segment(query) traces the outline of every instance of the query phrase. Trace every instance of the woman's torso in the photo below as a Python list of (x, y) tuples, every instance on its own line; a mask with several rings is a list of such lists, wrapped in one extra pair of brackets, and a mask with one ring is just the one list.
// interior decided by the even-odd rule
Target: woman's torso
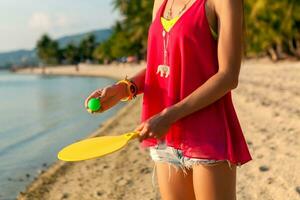
[[(169, 72), (166, 76), (162, 76), (159, 72), (159, 66), (164, 65), (164, 45), (163, 27), (160, 20), (165, 10), (167, 0), (164, 0), (149, 28), (148, 35), (147, 63), (141, 119), (143, 121), (160, 112), (165, 108), (173, 105), (185, 98), (200, 86), (204, 84), (208, 79), (218, 72), (217, 41), (213, 38), (205, 11), (205, 4), (206, 0), (194, 0), (181, 15), (180, 17), (168, 32), (169, 40), (167, 47), (167, 66), (169, 66)], [(168, 145), (183, 150), (183, 155), (191, 157), (217, 159), (227, 159), (235, 163), (243, 163), (251, 159), (232, 102), (230, 90), (221, 98), (207, 106), (174, 123), (163, 138)], [(157, 139), (150, 138), (142, 141), (142, 146), (152, 146), (157, 144)]]

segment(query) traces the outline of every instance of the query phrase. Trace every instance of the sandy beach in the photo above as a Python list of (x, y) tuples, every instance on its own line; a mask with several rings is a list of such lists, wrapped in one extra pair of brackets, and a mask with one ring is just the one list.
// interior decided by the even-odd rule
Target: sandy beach
[(124, 64), (124, 63), (109, 65), (96, 65), (80, 64), (77, 66), (54, 66), (42, 68), (26, 68), (17, 70), (16, 73), (27, 74), (44, 74), (49, 75), (78, 76), (97, 77), (101, 76), (102, 77), (106, 77), (116, 79), (120, 79), (125, 78), (126, 75), (130, 76), (129, 77), (133, 75), (141, 69), (146, 66), (145, 62), (144, 61), (139, 64)]
[[(293, 200), (300, 199), (300, 144), (300, 62), (288, 61), (273, 63), (266, 59), (244, 61), (241, 70), (239, 84), (237, 88), (232, 92), (234, 105), (247, 141), (253, 160), (238, 169), (237, 184), (237, 196), (239, 200), (280, 200), (284, 199)], [(131, 141), (127, 147), (113, 154), (98, 159), (74, 163), (69, 163), (58, 161), (51, 166), (43, 173), (22, 192), (17, 197), (21, 200), (59, 200), (63, 199), (82, 200), (100, 199), (105, 200), (156, 200), (160, 199), (158, 188), (151, 185), (153, 164), (146, 150), (140, 149), (137, 141)], [(141, 104), (142, 96), (139, 96), (119, 111), (114, 117), (109, 119), (95, 132), (90, 136), (103, 135), (118, 135), (134, 129), (140, 121)], [(80, 66), (79, 72), (73, 67), (56, 67), (48, 68), (43, 72), (47, 74), (93, 76), (105, 76), (117, 79), (124, 78), (126, 74), (132, 76), (146, 65), (142, 64), (133, 67), (127, 66)], [(26, 69), (18, 71), (18, 73), (30, 73), (41, 74), (42, 70), (38, 69), (32, 70)]]

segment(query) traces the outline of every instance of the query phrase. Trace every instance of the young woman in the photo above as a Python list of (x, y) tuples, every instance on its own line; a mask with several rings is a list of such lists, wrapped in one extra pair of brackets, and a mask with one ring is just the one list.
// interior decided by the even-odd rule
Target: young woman
[(148, 34), (147, 67), (131, 78), (122, 80), (112, 85), (95, 91), (87, 98), (85, 104), (91, 97), (100, 97), (102, 105), (102, 112), (112, 107), (121, 100), (130, 100), (138, 94), (143, 94), (143, 100), (141, 122), (134, 130), (140, 133), (139, 139), (142, 147), (149, 147), (150, 155), (154, 162), (154, 170), (157, 169), (157, 178), (162, 199), (167, 200), (236, 200), (236, 166), (241, 166), (252, 159), (243, 135), (231, 98), (231, 90), (237, 87), (243, 48), (243, 0), (155, 0), (153, 11), (153, 19)]

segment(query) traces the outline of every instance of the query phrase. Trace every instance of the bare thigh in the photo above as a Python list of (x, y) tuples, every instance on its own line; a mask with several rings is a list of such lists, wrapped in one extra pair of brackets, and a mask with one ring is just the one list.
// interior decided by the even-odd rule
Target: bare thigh
[(193, 165), (193, 181), (195, 194), (197, 200), (236, 200), (236, 166), (232, 164), (232, 170), (226, 161), (211, 166), (203, 165)]
[(157, 171), (157, 178), (159, 186), (162, 199), (163, 200), (195, 200), (195, 197), (193, 187), (193, 173), (191, 168), (191, 170), (187, 170), (187, 174), (185, 176), (183, 172), (179, 167), (177, 171), (172, 165), (170, 168), (170, 180), (169, 177), (169, 164), (164, 162), (155, 162)]

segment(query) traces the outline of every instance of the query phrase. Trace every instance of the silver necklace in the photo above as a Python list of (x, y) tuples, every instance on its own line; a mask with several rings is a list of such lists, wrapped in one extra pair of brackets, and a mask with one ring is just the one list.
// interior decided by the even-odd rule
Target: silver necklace
[(174, 2), (174, 0), (173, 0), (171, 5), (167, 13), (167, 19), (170, 19), (172, 16), (172, 9)]
[[(163, 64), (162, 64), (157, 67), (157, 71), (156, 74), (158, 74), (159, 73), (161, 77), (165, 77), (166, 79), (169, 75), (170, 73), (170, 67), (168, 64), (168, 51), (167, 49), (169, 41), (169, 32), (166, 32), (164, 28), (163, 29), (162, 33), (163, 39), (163, 49), (164, 47), (163, 54), (164, 58), (163, 60)], [(170, 19), (172, 16), (172, 9), (174, 1), (175, 0), (173, 0), (171, 6), (168, 11), (167, 16), (168, 18), (166, 19)], [(188, 2), (184, 4), (183, 8), (179, 11), (178, 16), (186, 9), (186, 7), (191, 0), (188, 1)]]
[[(165, 18), (169, 20), (172, 19), (173, 14), (172, 10), (174, 2), (174, 0), (173, 0), (171, 5), (167, 13), (167, 18)], [(185, 10), (187, 5), (189, 4), (191, 0), (190, 0), (186, 2), (181, 10), (179, 11), (177, 16), (178, 16)]]

